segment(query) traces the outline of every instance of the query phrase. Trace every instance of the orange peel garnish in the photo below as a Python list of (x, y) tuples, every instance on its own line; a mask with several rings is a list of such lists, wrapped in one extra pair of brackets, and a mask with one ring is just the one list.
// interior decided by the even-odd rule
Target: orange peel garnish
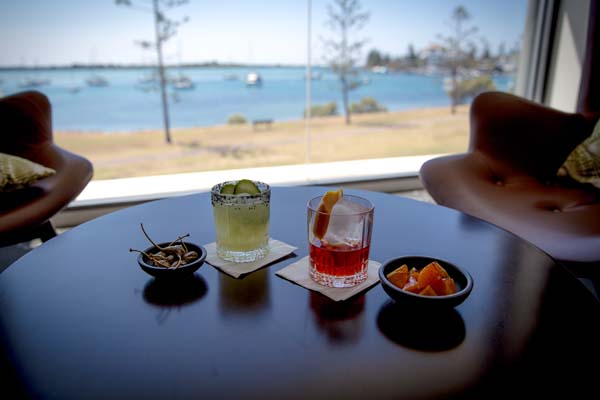
[(343, 191), (341, 187), (338, 190), (326, 192), (323, 196), (319, 205), (317, 211), (313, 225), (313, 233), (316, 238), (321, 239), (325, 236), (329, 224), (331, 212), (334, 206), (339, 200), (343, 198)]

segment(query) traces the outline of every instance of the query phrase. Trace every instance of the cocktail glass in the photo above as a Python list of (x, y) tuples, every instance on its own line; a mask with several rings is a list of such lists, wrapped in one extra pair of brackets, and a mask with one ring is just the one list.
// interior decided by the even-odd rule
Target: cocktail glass
[[(330, 214), (318, 209), (323, 196), (316, 197), (308, 202), (308, 232), (310, 267), (309, 272), (312, 279), (319, 284), (331, 287), (350, 287), (358, 285), (366, 280), (368, 271), (368, 261), (373, 221), (374, 205), (368, 200), (354, 195), (344, 195), (334, 206)], [(324, 220), (328, 221), (325, 233), (319, 238), (315, 233), (315, 223), (322, 225)]]
[(235, 185), (238, 181), (229, 181), (215, 185), (211, 190), (211, 201), (213, 209), (217, 254), (222, 260), (237, 262), (251, 262), (263, 258), (268, 252), (270, 208), (270, 186), (264, 183), (253, 181), (261, 193), (256, 194), (222, 194), (221, 189), (226, 185)]

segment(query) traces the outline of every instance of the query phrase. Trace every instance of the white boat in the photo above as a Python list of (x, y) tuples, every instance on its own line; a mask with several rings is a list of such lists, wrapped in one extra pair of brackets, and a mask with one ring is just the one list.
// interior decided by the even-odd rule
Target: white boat
[(388, 70), (386, 66), (381, 66), (377, 65), (379, 66), (373, 66), (371, 70), (372, 70), (373, 73), (380, 74), (385, 74), (389, 71)]
[(150, 74), (144, 75), (139, 78), (138, 79), (138, 83), (142, 85), (149, 84), (153, 84), (158, 82), (159, 80), (156, 73), (152, 73)]
[(249, 86), (260, 86), (262, 83), (262, 79), (260, 75), (255, 72), (251, 72), (247, 74), (246, 79), (246, 85)]
[(108, 86), (108, 80), (105, 78), (99, 75), (93, 75), (89, 78), (85, 80), (88, 86), (97, 87), (103, 87)]
[(180, 74), (177, 78), (173, 78), (172, 83), (174, 89), (179, 90), (190, 90), (195, 88), (195, 85), (192, 80), (188, 77)]
[(34, 78), (24, 78), (17, 85), (21, 88), (33, 88), (50, 84), (50, 80), (48, 79)]
[(78, 93), (81, 89), (81, 87), (75, 84), (72, 84), (67, 86), (67, 90), (68, 92), (73, 94)]
[(160, 85), (160, 78), (156, 72), (152, 72), (143, 75), (138, 78), (136, 83), (135, 88), (144, 92), (150, 92), (157, 91)]

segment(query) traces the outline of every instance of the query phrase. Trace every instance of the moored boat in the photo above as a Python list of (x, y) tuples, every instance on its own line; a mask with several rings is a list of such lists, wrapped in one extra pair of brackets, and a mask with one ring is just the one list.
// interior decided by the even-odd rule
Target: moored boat
[(246, 85), (249, 86), (260, 86), (262, 83), (262, 79), (260, 75), (255, 72), (251, 72), (247, 74), (246, 79)]

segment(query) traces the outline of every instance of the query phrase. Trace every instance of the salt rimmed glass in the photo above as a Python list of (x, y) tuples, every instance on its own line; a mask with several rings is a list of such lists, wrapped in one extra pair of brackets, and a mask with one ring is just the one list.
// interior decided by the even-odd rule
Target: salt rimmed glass
[(213, 209), (217, 254), (222, 260), (237, 262), (251, 262), (263, 258), (268, 252), (270, 208), (270, 186), (262, 182), (253, 181), (259, 190), (260, 194), (221, 194), (221, 189), (226, 185), (235, 185), (238, 181), (228, 181), (213, 186), (211, 190), (211, 201)]

